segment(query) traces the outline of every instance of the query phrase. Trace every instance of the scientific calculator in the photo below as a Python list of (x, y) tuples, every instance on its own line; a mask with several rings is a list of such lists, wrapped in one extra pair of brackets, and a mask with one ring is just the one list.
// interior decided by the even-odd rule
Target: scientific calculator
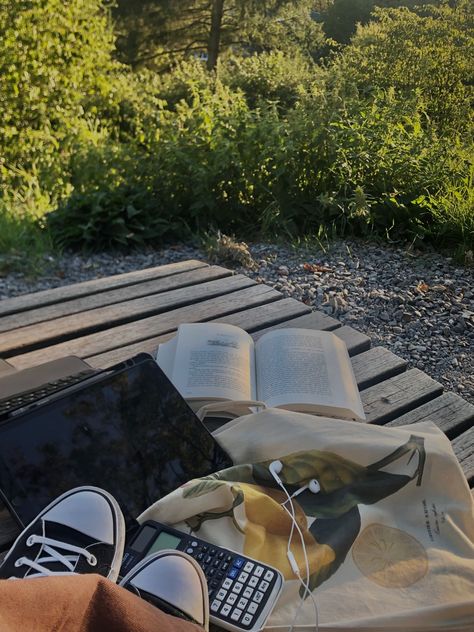
[(252, 632), (262, 629), (266, 620), (274, 607), (283, 585), (283, 576), (277, 569), (243, 555), (215, 545), (194, 536), (181, 532), (166, 525), (152, 521), (146, 521), (142, 526), (126, 549), (120, 573), (122, 577), (144, 558), (149, 555), (165, 549), (173, 549), (183, 551), (195, 559), (200, 565), (207, 579), (210, 608), (210, 620), (219, 626), (235, 632)]

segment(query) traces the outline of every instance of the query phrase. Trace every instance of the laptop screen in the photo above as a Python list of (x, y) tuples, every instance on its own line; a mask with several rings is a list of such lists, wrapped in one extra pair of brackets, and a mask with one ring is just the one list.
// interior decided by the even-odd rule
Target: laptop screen
[(161, 497), (193, 478), (206, 475), (232, 465), (228, 456), (219, 446), (153, 360), (149, 358), (123, 370), (107, 375), (99, 381), (11, 419), (0, 426), (0, 489), (24, 525), (29, 523), (42, 509), (61, 493), (80, 485), (94, 485), (105, 489), (115, 496), (129, 524), (146, 508)]

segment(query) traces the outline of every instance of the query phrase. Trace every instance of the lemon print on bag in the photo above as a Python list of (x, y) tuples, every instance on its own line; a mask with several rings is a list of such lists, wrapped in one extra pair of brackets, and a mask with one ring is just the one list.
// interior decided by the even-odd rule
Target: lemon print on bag
[[(279, 568), (287, 580), (295, 578), (287, 557), (288, 539), (291, 532), (292, 521), (281, 504), (286, 500), (286, 496), (281, 491), (255, 485), (241, 483), (240, 487), (243, 492), (246, 519), (245, 532), (245, 543), (244, 554)], [(297, 523), (302, 532), (309, 563), (310, 575), (317, 573), (322, 567), (329, 566), (334, 561), (335, 555), (333, 550), (330, 546), (318, 544), (308, 529), (308, 523), (304, 511), (297, 502), (293, 501)], [(295, 530), (291, 544), (291, 548), (302, 575), (306, 573), (303, 549), (299, 534)]]
[(404, 531), (381, 524), (373, 523), (365, 528), (358, 537), (353, 547), (352, 554), (355, 564), (365, 577), (381, 586), (388, 588), (403, 588), (415, 583), (424, 577), (428, 569), (428, 561), (425, 549), (415, 538)]

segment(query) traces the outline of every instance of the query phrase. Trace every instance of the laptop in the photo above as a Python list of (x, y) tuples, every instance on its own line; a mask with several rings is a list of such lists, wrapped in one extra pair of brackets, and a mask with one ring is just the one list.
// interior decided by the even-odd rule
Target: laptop
[(116, 498), (124, 514), (127, 526), (133, 528), (139, 514), (157, 500), (190, 480), (232, 466), (231, 459), (215, 440), (149, 354), (141, 354), (87, 380), (13, 413), (0, 426), (0, 496), (20, 527), (27, 525), (52, 500), (69, 489), (83, 485), (93, 485), (106, 489)]
[(5, 360), (0, 360), (0, 421), (7, 418), (12, 412), (43, 398), (51, 395), (88, 378), (101, 371), (95, 369), (76, 356), (66, 356), (27, 369), (17, 370)]

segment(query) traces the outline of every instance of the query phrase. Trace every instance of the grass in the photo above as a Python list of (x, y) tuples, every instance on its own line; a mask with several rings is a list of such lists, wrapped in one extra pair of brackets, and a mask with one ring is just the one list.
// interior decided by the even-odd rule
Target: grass
[(57, 252), (53, 244), (50, 234), (42, 228), (39, 220), (30, 214), (25, 213), (17, 215), (0, 206), (0, 276), (15, 272), (20, 272), (29, 276), (36, 276), (43, 271), (47, 260), (47, 256)]

